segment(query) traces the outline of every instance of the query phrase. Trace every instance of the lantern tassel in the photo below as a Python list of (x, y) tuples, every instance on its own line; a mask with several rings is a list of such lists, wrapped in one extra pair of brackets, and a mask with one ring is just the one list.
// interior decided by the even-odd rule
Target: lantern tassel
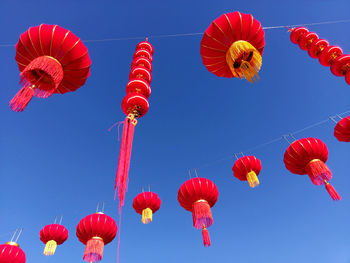
[(27, 87), (23, 87), (13, 98), (10, 102), (10, 106), (13, 111), (18, 112), (22, 112), (26, 107), (34, 95), (34, 93), (33, 86), (25, 86)]
[(208, 227), (213, 224), (213, 219), (210, 206), (207, 201), (203, 200), (199, 200), (193, 204), (192, 212), (193, 218), (193, 226), (198, 229), (202, 229), (203, 225), (207, 227)]
[(247, 180), (250, 186), (251, 187), (253, 188), (257, 186), (258, 184), (259, 186), (259, 180), (255, 172), (253, 171), (252, 171), (248, 173), (246, 177), (247, 177)]
[(153, 213), (151, 209), (149, 208), (145, 208), (147, 209), (143, 209), (142, 214), (142, 223), (144, 224), (148, 224), (152, 222), (152, 215)]
[(86, 244), (84, 255), (83, 257), (84, 261), (89, 262), (99, 262), (102, 258), (103, 257), (104, 243), (102, 239), (98, 237), (93, 237), (93, 238), (89, 240)]
[(211, 242), (210, 239), (209, 232), (205, 226), (203, 225), (202, 231), (203, 243), (205, 247), (211, 246)]
[(55, 252), (57, 247), (57, 242), (53, 240), (51, 240), (47, 242), (45, 246), (44, 253), (45, 256), (50, 256), (54, 255)]
[(325, 187), (327, 191), (331, 197), (334, 201), (338, 201), (341, 200), (341, 197), (334, 188), (329, 182), (325, 182)]
[(332, 174), (330, 170), (326, 164), (322, 161), (318, 159), (313, 159), (315, 160), (310, 161), (306, 167), (306, 171), (312, 181), (315, 185), (323, 185), (324, 183), (324, 181), (330, 181), (332, 177)]

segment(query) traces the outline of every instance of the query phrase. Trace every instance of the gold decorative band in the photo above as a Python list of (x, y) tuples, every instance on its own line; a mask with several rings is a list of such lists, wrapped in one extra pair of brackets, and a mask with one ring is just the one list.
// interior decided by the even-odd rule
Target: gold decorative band
[(314, 159), (310, 161), (307, 165), (307, 166), (312, 163), (317, 162), (322, 160), (319, 159)]
[(13, 246), (19, 247), (19, 244), (15, 242), (11, 241), (6, 243), (6, 244)]
[(196, 200), (198, 201), (194, 202), (194, 204), (200, 202), (204, 202), (209, 203), (205, 200), (203, 199), (199, 199), (201, 200)]
[(99, 240), (103, 241), (104, 240), (100, 237), (95, 236), (95, 237), (90, 238), (94, 240)]
[(55, 58), (51, 56), (43, 56), (49, 58), (55, 61), (56, 62), (62, 67), (61, 63)]

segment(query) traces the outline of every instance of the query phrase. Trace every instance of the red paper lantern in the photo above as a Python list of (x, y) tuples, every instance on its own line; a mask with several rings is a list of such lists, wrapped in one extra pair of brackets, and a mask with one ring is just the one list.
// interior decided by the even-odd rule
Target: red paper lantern
[(261, 161), (254, 156), (245, 156), (243, 157), (238, 159), (235, 163), (232, 169), (235, 177), (239, 179), (241, 181), (248, 181), (249, 185), (253, 188), (258, 185), (259, 185), (259, 180), (257, 176), (258, 176), (262, 168), (261, 163)]
[(59, 224), (49, 224), (51, 225), (46, 225), (40, 232), (40, 240), (45, 244), (44, 255), (49, 256), (53, 255), (55, 253), (57, 246), (63, 244), (68, 238), (68, 230), (63, 226)]
[(152, 192), (142, 192), (135, 197), (133, 201), (133, 207), (137, 213), (142, 215), (142, 223), (145, 224), (152, 222), (152, 216), (155, 212), (159, 210), (161, 203), (161, 201), (157, 194)]
[(104, 246), (113, 241), (117, 233), (117, 227), (116, 223), (113, 218), (109, 216), (102, 213), (96, 213), (87, 216), (81, 220), (77, 226), (76, 233), (77, 236), (80, 241), (81, 242), (86, 245), (84, 254), (83, 259), (87, 262), (97, 262), (102, 259)]
[(339, 141), (344, 142), (350, 142), (350, 116), (349, 116), (340, 120), (336, 125), (334, 129), (334, 135)]
[(207, 228), (213, 224), (213, 219), (211, 211), (211, 207), (213, 207), (217, 201), (218, 197), (218, 190), (216, 186), (213, 182), (208, 179), (202, 178), (194, 178), (185, 182), (180, 188), (178, 192), (178, 200), (181, 206), (186, 210), (192, 212), (193, 220), (193, 226), (198, 229), (202, 229), (202, 233), (204, 246), (210, 246), (211, 244), (209, 234)]
[(263, 50), (265, 45), (264, 32), (259, 21), (249, 14), (244, 14), (237, 11), (232, 13), (224, 14), (212, 22), (212, 23), (205, 32), (201, 44), (201, 48), (200, 52), (202, 57), (203, 63), (209, 71), (220, 77), (225, 77), (230, 78), (235, 77), (245, 78), (252, 83), (258, 77), (258, 73), (261, 67)]
[(295, 141), (289, 146), (284, 155), (284, 162), (287, 169), (291, 172), (295, 174), (303, 175), (308, 174), (313, 184), (318, 185), (325, 185), (326, 189), (334, 201), (342, 199), (329, 182), (332, 178), (332, 174), (328, 167), (325, 163), (328, 158), (328, 151), (327, 147), (321, 140), (313, 138), (304, 138), (299, 140)]
[(337, 46), (330, 46), (327, 40), (319, 39), (317, 34), (313, 32), (309, 32), (308, 28), (302, 27), (299, 27), (288, 30), (291, 32), (290, 39), (294, 44), (298, 44), (301, 49), (306, 51), (307, 50), (310, 57), (315, 58), (319, 60), (320, 64), (327, 67), (330, 66), (331, 72), (336, 76), (345, 76), (346, 81), (350, 86), (350, 55), (343, 55), (343, 52), (341, 48)]
[(79, 38), (69, 31), (57, 25), (51, 25), (41, 24), (40, 26), (32, 27), (20, 36), (18, 43), (16, 45), (16, 59), (20, 72), (22, 88), (10, 102), (11, 108), (15, 111), (23, 111), (33, 96), (44, 98), (50, 96), (54, 93), (63, 94), (67, 92), (75, 91), (83, 85), (90, 74), (90, 67), (91, 63), (88, 52), (86, 47)]
[(8, 242), (8, 243), (0, 245), (0, 252), (1, 250), (0, 257), (0, 262), (3, 263), (24, 263), (26, 262), (26, 258), (25, 254), (18, 244), (14, 242)]

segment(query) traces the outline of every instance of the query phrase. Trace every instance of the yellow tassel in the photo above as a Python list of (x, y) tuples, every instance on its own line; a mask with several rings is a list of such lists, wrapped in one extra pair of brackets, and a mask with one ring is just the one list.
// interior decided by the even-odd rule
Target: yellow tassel
[(255, 172), (253, 171), (252, 171), (248, 173), (247, 176), (247, 180), (250, 186), (251, 187), (253, 188), (257, 186), (258, 184), (259, 186), (259, 180)]
[(153, 213), (151, 209), (149, 208), (147, 208), (143, 210), (142, 213), (142, 222), (143, 224), (147, 224), (151, 222), (152, 222), (152, 215)]
[(233, 43), (229, 49), (226, 54), (226, 61), (234, 77), (239, 77), (242, 79), (244, 76), (249, 82), (253, 82), (259, 79), (258, 73), (260, 70), (262, 63), (262, 59), (261, 54), (257, 51), (255, 47), (246, 41), (240, 40)]
[(45, 246), (44, 253), (45, 256), (50, 256), (54, 255), (55, 251), (56, 251), (57, 245), (56, 241), (52, 240), (51, 240), (47, 242)]

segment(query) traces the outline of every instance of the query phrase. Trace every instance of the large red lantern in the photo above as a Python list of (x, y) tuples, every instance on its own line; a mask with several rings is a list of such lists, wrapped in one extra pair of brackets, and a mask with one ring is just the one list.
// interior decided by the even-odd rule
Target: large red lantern
[(151, 92), (150, 84), (152, 79), (151, 70), (152, 72), (153, 47), (147, 40), (139, 43), (136, 48), (131, 66), (131, 71), (129, 75), (129, 81), (126, 87), (126, 95), (122, 101), (122, 109), (126, 116), (124, 123), (122, 138), (115, 183), (115, 191), (118, 191), (119, 207), (119, 213), (121, 213), (121, 209), (124, 204), (125, 194), (127, 186), (131, 155), (134, 132), (134, 129), (137, 123), (137, 118), (143, 117), (147, 113), (149, 106), (148, 97), (150, 96)]
[(200, 52), (202, 57), (203, 63), (209, 71), (220, 77), (225, 77), (230, 78), (234, 77), (245, 78), (251, 82), (258, 77), (258, 73), (261, 67), (263, 50), (265, 45), (264, 32), (259, 21), (249, 14), (244, 14), (236, 11), (236, 12), (224, 14), (212, 22), (212, 23), (205, 32), (201, 44), (201, 48)]
[(49, 224), (51, 225), (46, 225), (40, 232), (40, 240), (45, 244), (44, 255), (49, 256), (53, 255), (55, 253), (57, 246), (63, 244), (68, 238), (68, 230), (63, 226), (59, 224)]
[(289, 146), (284, 155), (284, 162), (287, 169), (291, 172), (295, 174), (303, 175), (308, 174), (313, 184), (318, 185), (325, 185), (326, 189), (334, 201), (342, 199), (329, 182), (332, 178), (332, 174), (329, 168), (325, 163), (328, 158), (328, 151), (327, 147), (321, 140), (314, 138), (304, 138), (299, 140), (295, 141)]
[(330, 46), (327, 40), (319, 39), (317, 34), (313, 32), (309, 32), (308, 28), (302, 27), (297, 27), (289, 30), (291, 33), (290, 38), (293, 43), (298, 45), (303, 50), (308, 51), (309, 56), (313, 58), (318, 59), (320, 64), (324, 66), (329, 67), (330, 65), (331, 72), (336, 76), (345, 76), (346, 81), (350, 86), (350, 55), (343, 55), (342, 49), (338, 46)]
[(113, 241), (117, 233), (117, 227), (116, 223), (113, 218), (109, 216), (102, 213), (96, 213), (87, 216), (81, 220), (77, 226), (76, 233), (77, 236), (80, 241), (81, 242), (86, 245), (84, 254), (83, 259), (87, 262), (97, 262), (101, 260), (103, 256), (103, 250), (105, 245)]
[(213, 207), (217, 201), (218, 197), (218, 190), (216, 186), (213, 182), (208, 179), (202, 178), (194, 178), (185, 182), (180, 188), (178, 192), (178, 200), (181, 206), (186, 210), (192, 212), (193, 220), (193, 226), (198, 229), (202, 229), (203, 242), (204, 246), (210, 246), (211, 242), (207, 228), (213, 224), (213, 219), (211, 211), (211, 207)]
[(23, 251), (16, 242), (8, 242), (8, 243), (0, 245), (0, 252), (1, 250), (0, 257), (0, 263), (25, 263), (26, 261), (26, 257), (24, 252)]
[(248, 181), (249, 185), (253, 188), (259, 185), (259, 181), (258, 176), (262, 168), (261, 163), (261, 161), (254, 156), (245, 156), (243, 157), (238, 159), (235, 163), (232, 169), (235, 177), (239, 179), (241, 181)]
[(334, 135), (339, 141), (344, 142), (350, 142), (350, 116), (349, 116), (340, 120), (336, 125), (334, 129)]
[(133, 201), (133, 207), (137, 213), (142, 215), (142, 223), (145, 224), (152, 222), (152, 216), (155, 212), (159, 210), (161, 203), (161, 201), (157, 194), (152, 192), (142, 192), (135, 197)]
[(86, 47), (79, 38), (69, 31), (57, 25), (51, 25), (41, 24), (40, 26), (32, 27), (20, 36), (18, 43), (16, 45), (16, 59), (20, 72), (21, 82), (22, 88), (10, 102), (11, 108), (15, 111), (23, 111), (33, 96), (44, 98), (50, 96), (54, 93), (62, 94), (76, 90), (83, 85), (90, 74), (90, 67), (91, 63), (88, 52)]

